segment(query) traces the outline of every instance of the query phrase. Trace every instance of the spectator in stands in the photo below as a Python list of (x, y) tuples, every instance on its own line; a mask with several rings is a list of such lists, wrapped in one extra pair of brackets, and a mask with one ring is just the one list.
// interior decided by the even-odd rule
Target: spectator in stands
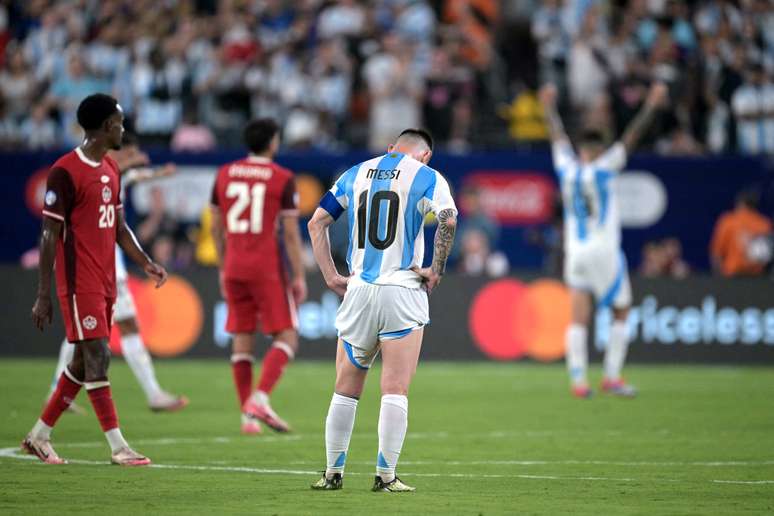
[(470, 229), (461, 235), (460, 246), (460, 256), (458, 264), (458, 269), (460, 273), (470, 276), (478, 276), (485, 275), (491, 277), (499, 277), (507, 274), (509, 267), (507, 259), (503, 253), (498, 251), (492, 252), (489, 246), (488, 237), (484, 232), (477, 229)]
[(774, 85), (768, 80), (763, 66), (759, 64), (753, 64), (748, 70), (745, 82), (733, 93), (732, 106), (737, 128), (737, 143), (740, 151), (744, 154), (774, 154)]
[[(459, 244), (455, 244), (452, 250), (452, 259), (461, 259), (462, 245), (465, 233), (473, 231), (484, 236), (486, 241), (484, 246), (487, 251), (497, 249), (499, 241), (500, 227), (497, 221), (485, 212), (481, 197), (481, 190), (476, 186), (464, 186), (461, 191), (459, 197), (459, 204), (461, 211), (459, 216), (457, 232)], [(478, 249), (482, 248), (474, 237), (471, 244), (473, 248)]]
[(200, 123), (195, 108), (190, 108), (184, 113), (183, 122), (176, 128), (172, 138), (171, 145), (172, 150), (179, 152), (205, 152), (215, 149), (216, 145), (215, 137), (211, 130), (205, 125)]
[(0, 150), (8, 150), (13, 149), (18, 145), (20, 136), (19, 131), (19, 127), (14, 117), (7, 114), (6, 103), (4, 97), (0, 93)]
[(9, 47), (6, 64), (0, 72), (0, 93), (7, 101), (7, 114), (19, 121), (28, 115), (32, 104), (32, 100), (37, 94), (37, 82), (28, 67), (21, 49), (17, 46)]
[(727, 276), (759, 275), (763, 272), (766, 263), (757, 259), (750, 247), (755, 240), (772, 232), (772, 221), (757, 210), (758, 193), (752, 190), (744, 190), (738, 194), (734, 209), (721, 215), (716, 224), (713, 234), (710, 251), (713, 268), (717, 273)]
[(57, 126), (49, 115), (49, 111), (46, 104), (40, 103), (33, 108), (31, 114), (21, 124), (20, 131), (21, 141), (25, 147), (31, 150), (41, 150), (55, 147), (58, 142)]

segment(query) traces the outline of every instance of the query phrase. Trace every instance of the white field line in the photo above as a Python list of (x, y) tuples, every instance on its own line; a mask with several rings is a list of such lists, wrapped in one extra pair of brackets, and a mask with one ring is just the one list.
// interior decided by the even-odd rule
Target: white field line
[[(482, 474), (460, 473), (406, 473), (411, 477), (488, 479), (505, 478), (533, 480), (570, 481), (632, 482), (691, 483), (691, 480), (668, 479), (641, 479), (626, 477), (619, 478), (613, 477), (578, 476), (539, 475), (517, 474)], [(272, 475), (295, 475), (310, 476), (319, 475), (319, 471), (305, 470), (258, 468), (241, 466), (188, 465), (182, 464), (152, 464), (149, 468), (197, 471), (211, 471), (245, 473)], [(14, 447), (10, 448), (0, 448), (0, 458), (37, 461), (37, 458), (29, 455), (24, 455), (19, 448)], [(710, 480), (709, 482), (717, 484), (756, 485), (765, 485), (774, 484), (774, 480), (739, 481), (735, 480)], [(72, 464), (84, 465), (107, 466), (108, 462), (75, 459), (68, 461)], [(348, 476), (369, 476), (373, 473), (353, 472), (347, 472)]]

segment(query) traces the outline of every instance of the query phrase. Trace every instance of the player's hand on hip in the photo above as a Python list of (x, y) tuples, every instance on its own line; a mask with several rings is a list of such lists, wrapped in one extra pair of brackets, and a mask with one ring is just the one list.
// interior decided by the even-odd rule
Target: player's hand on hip
[(51, 299), (47, 296), (39, 296), (34, 303), (31, 314), (33, 322), (38, 329), (42, 331), (44, 328), (46, 323), (51, 324), (52, 322), (52, 317), (53, 313)]
[(411, 270), (418, 274), (422, 280), (422, 287), (429, 295), (435, 287), (440, 283), (442, 276), (436, 273), (431, 267), (423, 268), (414, 267)]
[(342, 276), (338, 274), (331, 279), (326, 281), (327, 286), (337, 294), (343, 297), (346, 292), (348, 284), (350, 277)]
[(144, 266), (144, 270), (147, 275), (156, 282), (156, 288), (161, 287), (166, 281), (168, 276), (167, 272), (164, 267), (154, 262), (150, 262)]
[(291, 289), (295, 303), (299, 305), (304, 302), (307, 298), (307, 285), (304, 277), (298, 277), (293, 280), (291, 284)]

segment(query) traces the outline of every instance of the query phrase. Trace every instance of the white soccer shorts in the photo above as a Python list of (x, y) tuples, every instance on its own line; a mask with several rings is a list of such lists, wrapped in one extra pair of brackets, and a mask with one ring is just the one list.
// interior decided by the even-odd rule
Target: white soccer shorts
[(379, 351), (381, 341), (398, 339), (429, 323), (429, 306), (427, 293), (423, 290), (391, 285), (378, 285), (358, 282), (350, 285), (338, 310), (336, 320), (336, 329), (351, 362), (360, 369), (369, 369)]
[(129, 289), (126, 279), (118, 279), (116, 283), (117, 291), (117, 295), (114, 314), (114, 321), (124, 321), (136, 318), (136, 309), (132, 294)]
[(632, 292), (625, 255), (620, 249), (612, 250), (596, 246), (588, 246), (565, 255), (564, 274), (565, 282), (569, 287), (590, 292), (596, 300), (599, 307), (626, 308), (632, 304)]

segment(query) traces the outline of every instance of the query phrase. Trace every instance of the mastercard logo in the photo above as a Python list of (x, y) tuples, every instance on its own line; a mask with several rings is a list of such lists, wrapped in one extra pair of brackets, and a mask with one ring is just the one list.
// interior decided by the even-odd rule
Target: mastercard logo
[[(197, 292), (189, 282), (178, 276), (170, 275), (165, 285), (157, 290), (152, 280), (142, 280), (129, 276), (128, 281), (129, 289), (134, 298), (141, 337), (149, 351), (154, 355), (164, 357), (176, 356), (186, 352), (193, 346), (201, 333), (203, 322), (203, 309), (201, 300)], [(111, 336), (110, 347), (113, 352), (120, 353), (120, 335), (117, 325), (114, 324)]]
[(565, 355), (564, 335), (571, 321), (570, 294), (563, 284), (555, 280), (543, 279), (528, 284), (512, 279), (505, 279), (490, 283), (477, 293), (470, 308), (469, 317), (470, 332), (477, 347), (488, 357), (498, 360), (512, 360), (528, 357), (541, 361), (553, 361), (561, 358)]

